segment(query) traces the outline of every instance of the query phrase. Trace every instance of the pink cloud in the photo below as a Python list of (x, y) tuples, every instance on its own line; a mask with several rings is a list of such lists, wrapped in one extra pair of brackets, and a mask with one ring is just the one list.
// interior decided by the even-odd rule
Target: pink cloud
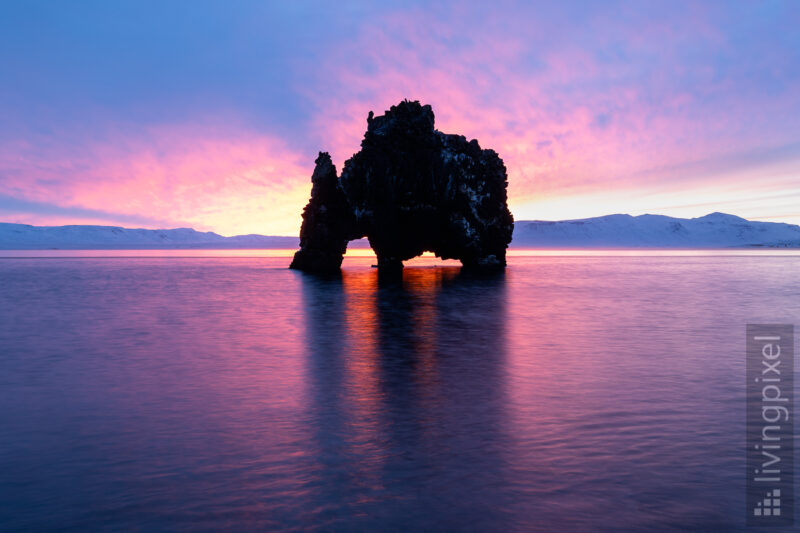
[[(114, 215), (141, 215), (154, 214), (165, 223), (218, 231), (224, 234), (253, 233), (297, 235), (300, 222), (300, 213), (307, 199), (313, 162), (304, 161), (281, 140), (232, 126), (217, 127), (184, 125), (178, 126), (165, 125), (132, 134), (121, 132), (113, 134), (107, 142), (94, 142), (74, 152), (29, 142), (19, 142), (4, 146), (0, 154), (0, 167), (6, 169), (6, 177), (0, 184), (0, 193), (31, 201), (69, 207), (92, 209), (110, 213), (103, 223), (115, 223)], [(46, 223), (66, 217), (42, 215), (27, 215), (25, 222)], [(96, 217), (82, 217), (95, 223), (101, 221)]]
[[(406, 97), (434, 105), (439, 130), (479, 139), (482, 145), (497, 150), (508, 166), (510, 202), (517, 218), (573, 218), (618, 212), (661, 212), (665, 214), (703, 214), (694, 210), (729, 210), (741, 215), (800, 221), (796, 212), (798, 159), (780, 148), (796, 141), (800, 125), (800, 88), (795, 78), (775, 75), (785, 86), (773, 95), (745, 82), (753, 67), (740, 62), (741, 45), (734, 47), (711, 6), (693, 5), (676, 17), (672, 6), (664, 6), (671, 16), (660, 16), (655, 4), (641, 14), (602, 9), (585, 14), (574, 9), (485, 9), (478, 13), (455, 5), (424, 11), (396, 11), (370, 17), (346, 40), (331, 41), (310, 66), (297, 57), (304, 85), (291, 87), (301, 104), (318, 110), (310, 124), (299, 119), (279, 126), (295, 134), (292, 141), (251, 129), (233, 117), (243, 116), (242, 109), (208, 120), (196, 116), (183, 122), (149, 127), (122, 125), (96, 133), (61, 131), (0, 144), (0, 195), (58, 206), (95, 210), (95, 215), (12, 213), (17, 219), (34, 223), (88, 220), (126, 225), (131, 216), (151, 217), (151, 225), (189, 225), (228, 234), (253, 232), (296, 235), (309, 190), (314, 150), (331, 151), (338, 168), (359, 148), (369, 109), (379, 113)], [(794, 68), (791, 55), (758, 56), (758, 42), (753, 42), (755, 61), (777, 72)], [(86, 121), (94, 125), (107, 123), (100, 110)]]
[[(329, 81), (325, 91), (308, 91), (321, 110), (314, 127), (339, 166), (358, 149), (368, 109), (380, 113), (403, 98), (417, 99), (434, 106), (439, 130), (480, 139), (482, 146), (497, 149), (509, 169), (511, 202), (519, 217), (536, 218), (536, 211), (551, 200), (562, 207), (570, 197), (615, 192), (614, 208), (626, 211), (658, 206), (658, 202), (625, 202), (635, 195), (640, 198), (657, 191), (714, 194), (713, 186), (730, 185), (732, 180), (752, 181), (759, 171), (758, 167), (747, 173), (729, 171), (722, 176), (695, 163), (702, 161), (732, 159), (745, 151), (766, 149), (786, 143), (786, 132), (773, 127), (768, 117), (781, 115), (787, 108), (797, 108), (797, 96), (772, 100), (731, 87), (731, 81), (716, 76), (714, 70), (694, 67), (691, 84), (678, 83), (692, 66), (681, 67), (682, 43), (690, 36), (724, 48), (724, 40), (704, 18), (706, 14), (694, 9), (687, 23), (698, 29), (696, 35), (670, 22), (651, 21), (643, 27), (603, 20), (607, 42), (622, 38), (635, 53), (653, 58), (653, 68), (643, 74), (621, 60), (605, 64), (581, 43), (559, 42), (556, 46), (533, 49), (539, 34), (543, 40), (554, 33), (525, 17), (516, 24), (487, 15), (480, 25), (469, 26), (468, 41), (452, 47), (451, 43), (465, 28), (452, 19), (437, 23), (416, 13), (396, 13), (369, 23), (354, 40), (333, 51), (329, 69), (322, 69), (321, 77)], [(577, 217), (589, 211), (584, 200), (577, 209), (563, 215)], [(674, 167), (694, 164), (694, 172), (684, 173)], [(534, 53), (540, 61), (533, 69), (526, 62)], [(777, 188), (789, 186), (786, 180), (774, 184)]]

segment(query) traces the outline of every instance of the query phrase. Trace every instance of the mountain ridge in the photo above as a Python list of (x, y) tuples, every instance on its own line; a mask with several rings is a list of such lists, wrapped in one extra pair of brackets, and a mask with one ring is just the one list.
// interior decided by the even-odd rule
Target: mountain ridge
[(607, 215), (599, 217), (558, 221), (520, 221), (516, 223), (512, 247), (577, 248), (717, 248), (744, 247), (800, 247), (800, 226), (785, 223), (752, 221), (733, 215), (715, 212), (703, 216), (689, 219), (649, 214), (635, 216), (624, 214)]
[[(535, 220), (516, 221), (511, 248), (712, 248), (755, 247), (800, 248), (800, 226), (786, 223), (752, 221), (733, 215), (715, 212), (699, 217), (689, 219), (650, 214), (634, 216), (626, 214), (614, 214), (598, 217), (557, 221)], [(268, 248), (293, 249), (298, 247), (299, 237), (250, 234), (225, 237), (213, 232), (201, 232), (191, 228), (149, 229), (88, 225), (40, 226), (0, 222), (0, 249), (202, 249), (264, 249)], [(350, 242), (352, 248), (368, 248), (366, 239)]]

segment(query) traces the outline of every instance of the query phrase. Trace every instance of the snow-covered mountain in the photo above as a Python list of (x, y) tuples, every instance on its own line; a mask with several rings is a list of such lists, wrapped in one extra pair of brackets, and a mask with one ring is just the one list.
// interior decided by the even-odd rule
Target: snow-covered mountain
[[(511, 248), (717, 248), (740, 247), (800, 247), (800, 226), (781, 223), (748, 221), (736, 216), (719, 213), (713, 213), (699, 218), (685, 219), (656, 215), (633, 216), (620, 214), (593, 218), (561, 221), (516, 221)], [(47, 227), (5, 223), (0, 223), (0, 249), (203, 249), (228, 248), (235, 249), (298, 248), (299, 238), (255, 235), (224, 237), (212, 232), (200, 232), (187, 228), (162, 230), (128, 229), (119, 227), (80, 225)], [(364, 239), (349, 244), (350, 248), (362, 248), (369, 245)]]
[(199, 249), (230, 248), (296, 248), (300, 240), (296, 237), (274, 237), (258, 235), (243, 235), (231, 237), (225, 237), (212, 232), (201, 232), (188, 228), (159, 230), (137, 229), (128, 229), (120, 227), (83, 225), (53, 226), (35, 226), (19, 224), (0, 223), (0, 249), (150, 249), (195, 248)]
[(521, 248), (714, 248), (741, 247), (800, 247), (800, 226), (782, 223), (748, 221), (740, 217), (716, 212), (698, 218), (686, 219), (657, 215), (633, 216), (622, 214), (583, 219), (560, 221), (519, 221), (515, 225), (512, 247)]

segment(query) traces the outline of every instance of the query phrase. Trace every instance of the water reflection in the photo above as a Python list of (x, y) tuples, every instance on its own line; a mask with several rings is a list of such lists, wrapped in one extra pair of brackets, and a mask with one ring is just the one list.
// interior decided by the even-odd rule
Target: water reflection
[(367, 258), (350, 261), (339, 279), (317, 279), (287, 269), (284, 258), (187, 258), (17, 259), (0, 261), (0, 519), (1, 531), (78, 530), (337, 530), (744, 531), (744, 484), (743, 335), (746, 322), (793, 323), (800, 314), (800, 286), (794, 257), (647, 257), (518, 257), (499, 278), (471, 278), (449, 268), (407, 268), (401, 280), (378, 279)]
[(430, 527), (440, 524), (461, 528), (498, 528), (509, 521), (510, 501), (503, 491), (506, 461), (498, 444), (507, 440), (504, 362), (506, 357), (505, 276), (472, 277), (455, 268), (406, 268), (401, 279), (380, 277), (374, 269), (349, 270), (336, 278), (302, 277), (308, 351), (309, 423), (317, 449), (311, 453), (317, 463), (307, 484), (310, 509), (319, 510), (314, 522), (328, 528), (338, 525), (366, 527), (389, 523), (411, 527)]

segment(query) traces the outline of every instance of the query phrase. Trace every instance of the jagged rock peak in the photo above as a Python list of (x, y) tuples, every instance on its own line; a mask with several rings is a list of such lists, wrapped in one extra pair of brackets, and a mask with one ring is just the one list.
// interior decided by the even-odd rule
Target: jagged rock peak
[(315, 168), (312, 177), (312, 184), (331, 184), (335, 185), (338, 179), (336, 169), (328, 152), (319, 152), (317, 159), (315, 161)]
[(417, 101), (404, 100), (400, 104), (392, 106), (384, 115), (375, 117), (371, 110), (368, 119), (368, 127), (365, 138), (375, 135), (379, 136), (424, 134), (433, 132), (435, 119), (431, 105), (422, 105)]

